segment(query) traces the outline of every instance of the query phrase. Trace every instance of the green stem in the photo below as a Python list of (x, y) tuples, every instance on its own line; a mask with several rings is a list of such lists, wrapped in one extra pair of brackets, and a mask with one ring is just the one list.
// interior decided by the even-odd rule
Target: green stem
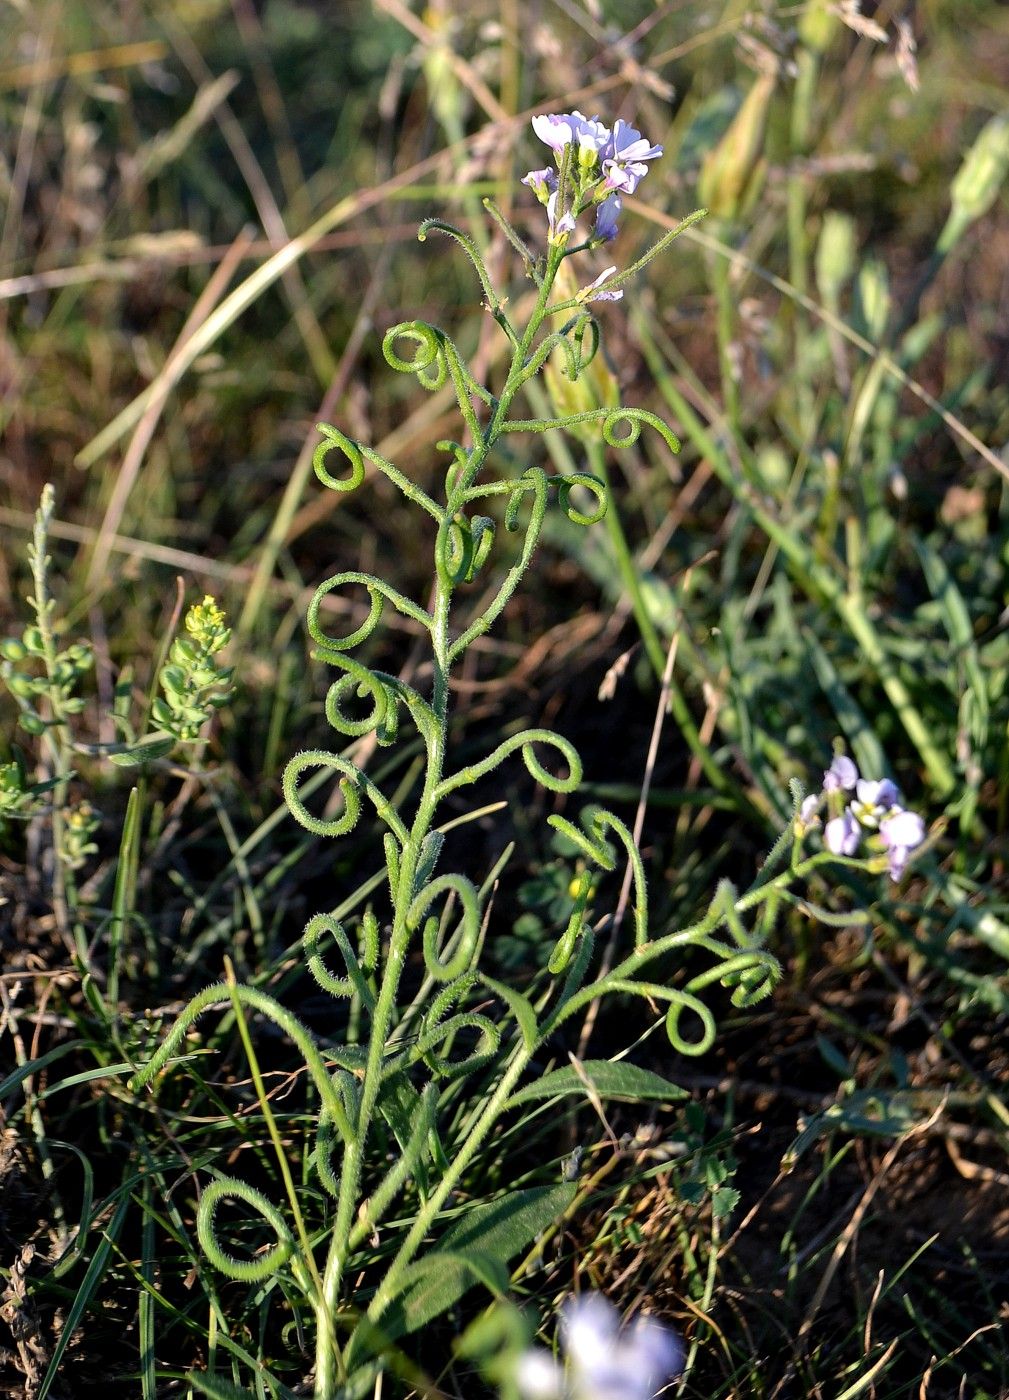
[(740, 438), (740, 409), (738, 379), (738, 345), (736, 336), (734, 296), (730, 281), (729, 260), (716, 252), (711, 259), (711, 279), (717, 307), (717, 337), (723, 396), (728, 428), (734, 440), (738, 442)]
[(54, 605), (48, 594), (48, 529), (55, 502), (54, 490), (48, 483), (43, 491), (34, 531), (31, 557), (34, 589), (32, 604), (42, 642), (44, 663), (48, 682), (48, 693), (51, 721), (44, 734), (44, 744), (48, 751), (56, 785), (52, 790), (51, 822), (53, 842), (53, 901), (58, 924), (65, 930), (72, 928), (74, 943), (82, 968), (90, 967), (86, 935), (78, 917), (78, 898), (76, 881), (72, 871), (63, 858), (65, 835), (64, 807), (66, 802), (71, 769), (67, 722), (57, 678), (58, 652), (50, 620)]
[[(397, 1007), (397, 995), (411, 937), (407, 914), (417, 892), (414, 888), (420, 850), (434, 823), (444, 768), (447, 741), (451, 647), (448, 621), (454, 584), (440, 564), (443, 535), (484, 464), (522, 382), (522, 374), (548, 310), (550, 293), (565, 250), (552, 246), (534, 309), (524, 335), (514, 348), (506, 384), (485, 428), (477, 434), (465, 466), (452, 485), (439, 535), (435, 599), (430, 620), (433, 668), (431, 723), (426, 729), (427, 762), (424, 785), (410, 832), (401, 852), (390, 945), (371, 1022), (368, 1053), (354, 1132), (345, 1149), (335, 1221), (327, 1257), (317, 1321), (315, 1400), (330, 1400), (346, 1367), (336, 1343), (335, 1327), (340, 1291), (360, 1202), (362, 1175), (369, 1133), (379, 1096), (383, 1065)], [(455, 1163), (424, 1208), (382, 1285), (385, 1298), (426, 1232), (429, 1223), (488, 1132), (529, 1056), (521, 1054), (505, 1077)]]
[[(808, 291), (808, 176), (802, 168), (793, 168), (789, 174), (787, 189), (787, 224), (790, 280), (794, 288), (804, 297)], [(814, 101), (819, 70), (819, 57), (813, 52), (802, 47), (797, 54), (797, 72), (791, 114), (791, 155), (794, 166), (805, 159), (810, 144)], [(810, 374), (810, 343), (808, 315), (799, 303), (794, 309), (794, 370), (798, 418), (804, 438), (809, 441), (814, 433), (814, 397)]]
[(494, 1127), (510, 1094), (536, 1052), (536, 1046), (520, 1048), (437, 1187), (419, 1211), (412, 1226), (389, 1267), (368, 1309), (369, 1320), (377, 1321), (395, 1296), (401, 1278), (423, 1242), (438, 1214), (477, 1152)]

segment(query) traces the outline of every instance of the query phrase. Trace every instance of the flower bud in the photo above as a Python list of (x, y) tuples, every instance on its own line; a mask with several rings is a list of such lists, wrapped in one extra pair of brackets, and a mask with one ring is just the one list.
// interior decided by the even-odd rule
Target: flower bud
[(7, 686), (12, 695), (21, 699), (29, 699), (35, 692), (33, 678), (17, 673), (12, 673), (6, 680)]
[(815, 257), (815, 268), (817, 285), (825, 305), (830, 309), (837, 309), (841, 290), (850, 278), (854, 270), (856, 253), (854, 220), (850, 216), (835, 211), (827, 211), (824, 216)]
[(862, 325), (868, 338), (874, 341), (881, 340), (889, 318), (891, 302), (886, 266), (877, 259), (867, 259), (860, 267), (856, 285), (858, 304)]
[(11, 662), (17, 662), (23, 660), (28, 653), (22, 642), (14, 638), (8, 638), (0, 642), (0, 657)]
[(839, 20), (831, 0), (808, 0), (798, 26), (798, 31), (801, 42), (808, 48), (821, 55), (826, 51), (839, 25)]
[(1009, 113), (1000, 113), (987, 122), (972, 145), (951, 185), (951, 212), (938, 242), (938, 250), (944, 254), (950, 250), (972, 223), (989, 211), (1009, 171)]

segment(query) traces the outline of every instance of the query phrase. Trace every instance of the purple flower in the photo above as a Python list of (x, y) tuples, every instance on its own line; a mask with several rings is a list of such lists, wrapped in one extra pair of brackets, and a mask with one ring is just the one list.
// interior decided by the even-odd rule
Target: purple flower
[(630, 194), (634, 193), (638, 183), (649, 171), (645, 162), (662, 155), (662, 147), (651, 146), (639, 131), (619, 119), (615, 123), (610, 141), (601, 151), (602, 166), (604, 175), (604, 188)]
[(910, 852), (923, 842), (925, 834), (924, 821), (918, 813), (895, 806), (880, 823), (879, 830), (882, 841), (887, 851), (890, 877), (895, 881), (900, 878), (907, 864)]
[(852, 804), (852, 811), (862, 825), (874, 830), (891, 810), (899, 805), (900, 794), (895, 784), (887, 778), (878, 781), (861, 779), (855, 785), (856, 799)]
[(885, 845), (889, 848), (895, 846), (913, 848), (921, 844), (925, 835), (924, 821), (920, 815), (912, 811), (897, 807), (880, 823), (880, 834)]
[(559, 218), (557, 214), (558, 190), (551, 193), (546, 203), (549, 229), (549, 238), (551, 242), (561, 242), (566, 240), (569, 234), (575, 230), (575, 219), (569, 208)]
[(551, 167), (543, 169), (530, 171), (522, 179), (521, 183), (525, 184), (532, 189), (541, 203), (546, 203), (550, 194), (557, 186), (557, 172)]
[(595, 225), (593, 231), (593, 238), (608, 242), (615, 238), (618, 232), (618, 219), (622, 206), (622, 202), (618, 195), (611, 195), (597, 206)]
[(615, 301), (621, 299), (623, 295), (623, 289), (605, 289), (602, 284), (617, 270), (615, 265), (606, 269), (587, 287), (578, 292), (578, 300), (586, 302), (597, 301)]
[(854, 856), (857, 852), (861, 838), (861, 831), (858, 823), (852, 814), (851, 808), (847, 808), (843, 814), (827, 822), (823, 836), (824, 844), (829, 851), (835, 855)]
[(854, 790), (859, 778), (858, 770), (852, 759), (845, 755), (839, 753), (834, 759), (829, 769), (824, 773), (823, 782), (823, 790), (828, 793), (844, 790)]
[(820, 794), (812, 794), (803, 799), (795, 820), (795, 834), (801, 840), (809, 830), (819, 826), (820, 822), (818, 811), (820, 800)]
[(560, 153), (565, 145), (577, 142), (581, 154), (591, 155), (590, 164), (594, 163), (597, 153), (606, 146), (610, 139), (610, 131), (599, 121), (598, 117), (588, 118), (576, 110), (569, 114), (538, 115), (532, 118), (532, 124), (535, 134), (554, 151)]
[(668, 1379), (682, 1370), (683, 1350), (675, 1336), (652, 1317), (639, 1318), (621, 1333), (618, 1313), (600, 1294), (589, 1294), (566, 1304), (562, 1312), (561, 1331), (568, 1363), (570, 1387), (565, 1384), (565, 1374), (544, 1350), (528, 1351), (519, 1361), (515, 1378), (524, 1400), (562, 1400), (562, 1396), (582, 1400), (652, 1400)]
[(603, 125), (598, 117), (587, 118), (576, 112), (572, 115), (580, 118), (581, 125), (576, 133), (581, 163), (587, 167), (591, 167), (595, 165), (600, 152), (607, 147), (611, 139), (610, 129)]

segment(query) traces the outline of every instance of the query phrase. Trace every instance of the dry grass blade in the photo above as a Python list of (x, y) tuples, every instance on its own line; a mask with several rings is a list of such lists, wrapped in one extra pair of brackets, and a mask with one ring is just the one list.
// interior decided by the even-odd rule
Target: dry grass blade
[(159, 392), (150, 399), (135, 429), (128, 446), (101, 524), (87, 573), (87, 587), (96, 588), (105, 576), (108, 559), (112, 548), (111, 539), (116, 535), (145, 454), (170, 393), (170, 381), (166, 373), (207, 318), (223, 293), (247, 250), (252, 237), (251, 230), (246, 229), (237, 238), (225, 258), (211, 276), (189, 315), (158, 381), (161, 385)]
[(0, 92), (30, 87), (69, 76), (77, 77), (110, 69), (132, 67), (160, 61), (169, 53), (168, 47), (163, 41), (154, 40), (119, 45), (51, 58), (39, 58), (12, 68), (0, 69)]
[(855, 1238), (868, 1210), (890, 1171), (907, 1142), (929, 1131), (945, 1112), (945, 1102), (938, 1105), (928, 1119), (901, 1136), (888, 1150), (864, 1191), (846, 1226), (838, 1238), (816, 1290), (798, 1330), (797, 1338), (802, 1339), (809, 1335), (839, 1266)]

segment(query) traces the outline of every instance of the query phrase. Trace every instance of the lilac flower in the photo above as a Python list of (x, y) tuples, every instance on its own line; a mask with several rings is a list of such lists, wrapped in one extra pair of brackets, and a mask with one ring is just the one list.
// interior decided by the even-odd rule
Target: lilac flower
[(590, 155), (589, 164), (593, 164), (597, 155), (610, 141), (610, 131), (599, 121), (598, 117), (588, 118), (576, 110), (569, 114), (538, 115), (531, 119), (534, 133), (555, 152), (560, 153), (566, 145), (577, 142), (580, 155)]
[(802, 801), (794, 823), (796, 837), (800, 840), (811, 830), (820, 825), (818, 811), (821, 799), (819, 794), (810, 794)]
[(853, 761), (847, 755), (837, 754), (834, 759), (829, 769), (824, 773), (823, 782), (823, 790), (828, 793), (844, 790), (853, 791), (859, 779), (858, 771)]
[(611, 195), (597, 206), (596, 219), (592, 237), (597, 240), (610, 241), (615, 238), (618, 232), (618, 225), (617, 221), (622, 207), (622, 201), (618, 195)]
[(861, 830), (852, 813), (851, 808), (847, 808), (843, 814), (827, 822), (823, 836), (824, 844), (829, 851), (836, 855), (854, 856), (857, 852), (861, 838)]
[(558, 219), (557, 215), (558, 191), (554, 190), (547, 200), (547, 211), (549, 230), (549, 241), (554, 242), (563, 242), (575, 229), (575, 219), (569, 208)]
[(897, 806), (879, 824), (880, 837), (887, 851), (890, 877), (895, 881), (900, 878), (907, 864), (910, 852), (924, 841), (925, 831), (924, 821), (918, 813)]
[(600, 152), (610, 144), (611, 134), (609, 128), (603, 125), (598, 117), (586, 118), (577, 112), (572, 115), (581, 117), (581, 125), (577, 133), (580, 163), (587, 168), (595, 166)]
[(616, 301), (623, 297), (623, 289), (606, 289), (601, 285), (617, 270), (615, 265), (606, 269), (587, 287), (581, 290), (577, 295), (579, 301)]
[(855, 785), (856, 798), (852, 805), (852, 810), (855, 816), (862, 825), (874, 830), (891, 810), (899, 805), (900, 794), (895, 784), (888, 779), (873, 781), (861, 779)]
[(546, 203), (551, 192), (557, 188), (557, 172), (551, 167), (542, 169), (529, 171), (522, 179), (521, 183), (525, 184), (532, 189), (541, 203)]
[(629, 194), (634, 193), (638, 183), (649, 171), (645, 162), (662, 155), (662, 147), (650, 145), (635, 128), (619, 119), (615, 123), (610, 141), (601, 151), (602, 166), (604, 175), (604, 189), (617, 190)]
[(621, 1334), (618, 1313), (600, 1294), (590, 1294), (566, 1304), (562, 1314), (561, 1331), (568, 1364), (567, 1376), (544, 1350), (529, 1351), (520, 1359), (515, 1378), (524, 1400), (653, 1400), (658, 1390), (682, 1368), (683, 1350), (673, 1334), (652, 1318), (640, 1318)]

